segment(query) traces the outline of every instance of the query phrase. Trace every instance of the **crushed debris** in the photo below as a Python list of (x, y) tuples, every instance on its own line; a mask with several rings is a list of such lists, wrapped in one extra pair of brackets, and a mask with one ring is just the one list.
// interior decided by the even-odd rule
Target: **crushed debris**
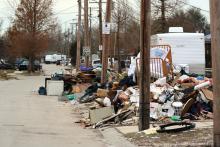
[[(95, 69), (82, 67), (80, 72), (73, 74), (70, 72), (53, 74), (50, 79), (45, 79), (45, 87), (47, 91), (46, 80), (60, 80), (64, 82), (64, 90), (62, 96), (58, 96), (60, 101), (68, 101), (75, 106), (82, 105), (89, 107), (83, 113), (83, 117), (79, 121), (83, 126), (95, 128), (101, 128), (109, 126), (133, 126), (138, 125), (139, 111), (139, 88), (137, 83), (138, 79), (134, 76), (135, 72), (130, 70), (122, 73), (118, 73), (112, 70), (108, 70), (107, 79), (108, 77), (108, 83), (100, 84), (101, 68), (99, 67)], [(155, 127), (162, 128), (158, 132), (162, 132), (165, 130), (163, 126), (178, 125), (183, 127), (177, 127), (177, 130), (193, 129), (196, 126), (191, 122), (200, 120), (201, 121), (209, 119), (213, 119), (213, 102), (212, 79), (200, 75), (187, 73), (182, 71), (176, 72), (170, 66), (165, 75), (157, 77), (153, 76), (150, 86), (150, 123)], [(167, 59), (169, 54), (165, 54)], [(173, 60), (169, 56), (170, 61)]]

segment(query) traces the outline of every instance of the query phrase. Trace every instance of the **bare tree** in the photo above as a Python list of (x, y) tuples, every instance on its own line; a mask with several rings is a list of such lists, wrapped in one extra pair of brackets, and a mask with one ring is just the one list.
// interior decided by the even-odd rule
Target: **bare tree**
[[(140, 35), (139, 34), (140, 27), (139, 22), (139, 15), (136, 14), (138, 13), (136, 9), (129, 5), (128, 0), (115, 0), (115, 1), (112, 13), (112, 23), (114, 24), (111, 35), (111, 45), (110, 56), (113, 57), (117, 58), (120, 60), (126, 56), (128, 54), (137, 53), (139, 46)], [(92, 29), (92, 49), (93, 47), (92, 53), (97, 53), (99, 45), (99, 27), (94, 25)], [(124, 51), (124, 56), (123, 54), (121, 51)]]
[(52, 29), (48, 32), (48, 36), (49, 36), (47, 52), (53, 52), (62, 53), (65, 46), (64, 47), (65, 43), (65, 38), (63, 32), (62, 34), (62, 30), (61, 26), (57, 25), (52, 26)]
[(0, 19), (0, 36), (2, 31), (3, 20)]
[(191, 8), (187, 10), (181, 10), (175, 11), (175, 13), (167, 19), (167, 22), (169, 26), (182, 26), (186, 32), (201, 32), (207, 34), (211, 33), (210, 32), (210, 25), (207, 20), (206, 16), (203, 15), (199, 9), (193, 8)]
[[(128, 1), (126, 0), (117, 0), (115, 6), (112, 16), (113, 20), (114, 23), (116, 24), (115, 33), (114, 37), (112, 37), (114, 41), (114, 46), (110, 47), (113, 48), (114, 48), (114, 54), (117, 57), (119, 65), (118, 72), (121, 72), (121, 64), (120, 66), (121, 58), (120, 51), (122, 51), (122, 48), (127, 54), (127, 50), (132, 47), (128, 45), (129, 43), (128, 39), (130, 38), (127, 36), (131, 35), (132, 37), (132, 34), (128, 34), (128, 31), (132, 32), (130, 27), (134, 27), (135, 26), (134, 23), (135, 22), (134, 17), (133, 9), (128, 5)], [(137, 31), (136, 33), (138, 33)]]
[(53, 28), (53, 24), (54, 24), (52, 16), (52, 0), (21, 0), (16, 10), (15, 15), (14, 26), (10, 29), (8, 34), (13, 36), (8, 37), (11, 38), (11, 48), (17, 49), (17, 53), (23, 56), (26, 56), (29, 60), (29, 72), (30, 72), (34, 71), (33, 64), (34, 59), (44, 50), (47, 48), (48, 34), (49, 30)]
[(4, 57), (5, 55), (5, 49), (3, 36), (1, 36), (2, 28), (3, 21), (1, 19), (0, 21), (0, 58)]
[(154, 27), (160, 28), (160, 32), (164, 33), (166, 32), (168, 27), (167, 24), (167, 18), (171, 16), (175, 11), (175, 10), (179, 8), (184, 4), (181, 1), (177, 0), (154, 0), (151, 2), (152, 6), (152, 14), (153, 18), (157, 23), (153, 25), (159, 25), (158, 27), (156, 26)]

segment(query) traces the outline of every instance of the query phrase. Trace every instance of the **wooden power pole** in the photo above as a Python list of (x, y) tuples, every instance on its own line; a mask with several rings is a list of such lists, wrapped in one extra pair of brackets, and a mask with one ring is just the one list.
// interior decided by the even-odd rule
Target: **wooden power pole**
[[(102, 0), (99, 0), (99, 48), (102, 49), (103, 47), (102, 48), (103, 42), (102, 36), (103, 38), (102, 33)], [(100, 50), (100, 55), (102, 61), (102, 50)]]
[(117, 16), (118, 14), (117, 19), (117, 33), (116, 37), (117, 51), (118, 65), (118, 73), (121, 73), (121, 61), (120, 56), (121, 58), (120, 53), (120, 33), (121, 19), (121, 15), (119, 14), (120, 12), (120, 7), (118, 3), (118, 5), (117, 12), (118, 10), (117, 14), (118, 12)]
[(81, 58), (81, 0), (78, 0), (78, 6), (79, 4), (78, 9), (78, 14), (79, 12), (78, 17), (78, 22), (77, 37), (77, 49), (76, 64), (76, 70), (79, 71), (80, 70), (80, 66), (81, 60), (80, 62)]
[(214, 147), (219, 147), (220, 145), (220, 74), (219, 76), (220, 70), (220, 1), (218, 0), (210, 0), (210, 2), (211, 10), (210, 8), (211, 14), (211, 29), (212, 47), (212, 75), (213, 79), (214, 95), (214, 130), (213, 128), (214, 134)]
[[(84, 25), (85, 29), (84, 34), (84, 49), (87, 48), (85, 49), (90, 49), (89, 44), (89, 34), (88, 19), (88, 0), (84, 0)], [(86, 67), (90, 66), (89, 65), (89, 55), (86, 54), (85, 56), (86, 58)]]
[(151, 0), (141, 0), (141, 19), (140, 26), (141, 24), (140, 31), (140, 78), (140, 83), (139, 81), (140, 87), (140, 91), (139, 110), (139, 131), (145, 130), (149, 128), (150, 124), (150, 104), (149, 100), (150, 96), (150, 45), (151, 21), (150, 23), (151, 17)]
[(106, 9), (106, 15), (105, 22), (104, 26), (105, 32), (103, 32), (103, 41), (102, 58), (102, 69), (101, 82), (103, 83), (107, 82), (107, 77), (106, 79), (107, 72), (108, 62), (108, 58), (110, 47), (110, 29), (109, 25), (110, 27), (111, 15), (111, 5), (112, 1), (111, 0), (107, 0)]
[(90, 54), (90, 66), (92, 63), (92, 9), (90, 6), (89, 11), (90, 11), (89, 18), (89, 40)]

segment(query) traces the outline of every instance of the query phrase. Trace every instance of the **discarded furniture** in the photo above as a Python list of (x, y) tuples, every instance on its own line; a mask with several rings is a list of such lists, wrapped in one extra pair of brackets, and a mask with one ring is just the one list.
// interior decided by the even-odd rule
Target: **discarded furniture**
[[(155, 46), (151, 46), (151, 50), (150, 65), (151, 77), (158, 78), (166, 77), (169, 74), (173, 75), (173, 66), (172, 62), (171, 47), (168, 45), (157, 45)], [(136, 63), (137, 70), (139, 73), (140, 69), (140, 54), (138, 58), (137, 56)]]

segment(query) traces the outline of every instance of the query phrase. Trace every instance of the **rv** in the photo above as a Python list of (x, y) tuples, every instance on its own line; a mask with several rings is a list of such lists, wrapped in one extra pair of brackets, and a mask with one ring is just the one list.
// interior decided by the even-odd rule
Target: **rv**
[(172, 49), (171, 51), (172, 57), (172, 61), (174, 65), (174, 66), (179, 67), (183, 66), (187, 67), (187, 71), (191, 73), (204, 74), (205, 74), (205, 38), (203, 33), (188, 33), (178, 32), (176, 33), (171, 33), (157, 34), (152, 36), (151, 39), (151, 44), (152, 46), (157, 45), (170, 45)]

